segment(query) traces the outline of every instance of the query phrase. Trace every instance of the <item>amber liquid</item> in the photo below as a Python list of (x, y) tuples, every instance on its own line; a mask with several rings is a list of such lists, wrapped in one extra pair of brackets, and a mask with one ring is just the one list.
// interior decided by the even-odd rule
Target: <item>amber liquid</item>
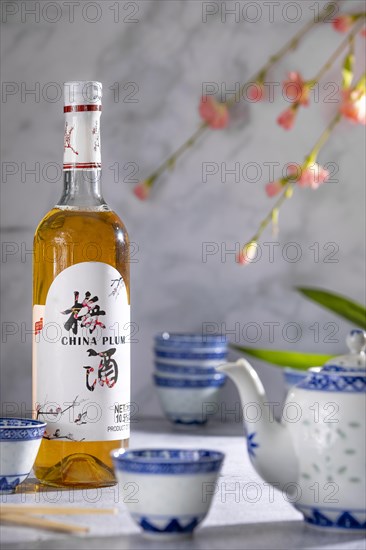
[[(95, 209), (85, 210), (64, 207), (60, 208), (56, 207), (47, 214), (37, 228), (34, 239), (33, 304), (44, 305), (50, 285), (60, 272), (77, 263), (89, 261), (98, 261), (109, 264), (117, 269), (125, 282), (129, 300), (130, 285), (129, 276), (129, 241), (127, 232), (122, 222), (114, 212)], [(115, 448), (128, 446), (128, 440), (74, 442), (70, 441), (57, 441), (43, 439), (34, 467), (37, 478), (43, 483), (57, 487), (98, 487), (114, 485), (116, 481), (113, 473), (110, 452)], [(33, 404), (37, 399), (35, 384), (35, 377), (33, 372)]]

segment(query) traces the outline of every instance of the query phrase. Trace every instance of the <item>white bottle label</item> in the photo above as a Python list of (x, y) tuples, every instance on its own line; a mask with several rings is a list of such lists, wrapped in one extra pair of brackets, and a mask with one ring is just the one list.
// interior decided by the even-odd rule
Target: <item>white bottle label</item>
[(33, 309), (33, 360), (37, 418), (47, 422), (45, 437), (50, 440), (71, 441), (87, 441), (120, 440), (129, 438), (130, 412), (130, 310), (125, 284), (121, 275), (113, 266), (99, 262), (85, 262), (71, 266), (60, 273), (50, 286), (45, 305), (35, 305)]

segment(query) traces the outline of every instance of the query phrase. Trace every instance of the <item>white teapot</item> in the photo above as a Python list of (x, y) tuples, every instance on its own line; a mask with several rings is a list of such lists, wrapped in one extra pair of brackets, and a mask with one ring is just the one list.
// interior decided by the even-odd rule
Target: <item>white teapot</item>
[(237, 386), (243, 406), (248, 403), (258, 403), (261, 413), (255, 422), (246, 420), (248, 452), (253, 466), (265, 481), (286, 492), (291, 502), (304, 516), (305, 521), (312, 525), (329, 529), (353, 530), (358, 531), (366, 530), (366, 440), (366, 358), (365, 354), (366, 334), (363, 330), (354, 330), (346, 337), (351, 353), (331, 360), (318, 372), (312, 372), (289, 391), (280, 423), (269, 414), (270, 410), (263, 386), (256, 372), (244, 358), (234, 363), (223, 364), (218, 370), (227, 373)]

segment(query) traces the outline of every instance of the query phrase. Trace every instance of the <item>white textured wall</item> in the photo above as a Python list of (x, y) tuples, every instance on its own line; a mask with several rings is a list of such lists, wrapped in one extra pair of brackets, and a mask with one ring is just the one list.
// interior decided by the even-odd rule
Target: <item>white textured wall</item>
[[(219, 254), (202, 261), (202, 242), (215, 242), (228, 249), (249, 238), (272, 204), (263, 191), (268, 178), (264, 162), (300, 162), (330, 118), (337, 104), (320, 102), (301, 112), (293, 132), (286, 133), (275, 124), (276, 115), (287, 106), (284, 101), (250, 106), (243, 123), (221, 132), (212, 132), (162, 180), (151, 201), (141, 203), (131, 194), (132, 185), (122, 181), (126, 162), (136, 162), (142, 179), (193, 132), (198, 122), (197, 107), (203, 81), (225, 82), (228, 88), (246, 79), (314, 13), (309, 9), (313, 2), (295, 2), (302, 15), (298, 23), (287, 23), (282, 15), (283, 1), (272, 24), (264, 2), (257, 2), (263, 15), (257, 23), (235, 21), (232, 15), (222, 24), (219, 13), (203, 23), (201, 1), (148, 1), (120, 2), (120, 23), (113, 23), (112, 1), (100, 1), (101, 19), (95, 24), (82, 20), (81, 9), (88, 1), (75, 8), (75, 23), (70, 23), (66, 5), (58, 1), (62, 16), (56, 24), (45, 21), (58, 15), (51, 5), (37, 23), (29, 13), (22, 23), (20, 11), (2, 24), (2, 81), (32, 88), (38, 81), (42, 92), (52, 82), (79, 79), (100, 79), (105, 86), (102, 133), (105, 199), (124, 219), (133, 242), (139, 243), (138, 262), (132, 265), (132, 295), (133, 317), (139, 326), (139, 343), (133, 346), (133, 399), (139, 403), (142, 414), (161, 414), (151, 383), (153, 334), (162, 329), (200, 331), (203, 322), (226, 323), (226, 329), (258, 322), (263, 332), (256, 346), (269, 346), (267, 322), (277, 321), (275, 346), (330, 353), (344, 351), (343, 339), (350, 326), (298, 296), (292, 289), (296, 285), (323, 286), (363, 301), (364, 297), (365, 196), (364, 191), (364, 129), (343, 122), (321, 154), (321, 161), (338, 163), (337, 183), (326, 185), (316, 192), (299, 190), (280, 213), (281, 230), (278, 238), (265, 233), (264, 242), (278, 241), (274, 263), (268, 260), (268, 247), (263, 247), (263, 259), (249, 268), (239, 268), (231, 254), (224, 263)], [(31, 339), (23, 330), (31, 328), (31, 253), (32, 236), (37, 223), (60, 196), (62, 182), (36, 182), (28, 175), (24, 183), (20, 172), (1, 181), (3, 243), (14, 254), (2, 257), (2, 400), (30, 404), (31, 384)], [(42, 170), (47, 162), (62, 163), (63, 114), (61, 102), (35, 101), (33, 96), (22, 97), (20, 92), (2, 99), (2, 161), (22, 163), (28, 168), (38, 161)], [(316, 29), (271, 74), (271, 80), (281, 81), (290, 69), (300, 69), (307, 78), (312, 77), (343, 37), (327, 26)], [(257, 162), (264, 174), (256, 184), (229, 176), (224, 184), (219, 174), (202, 183), (202, 162), (239, 163)], [(283, 392), (281, 375), (273, 367), (257, 364), (272, 400), (281, 399)], [(280, 335), (287, 322), (298, 322), (302, 328), (302, 339), (293, 346)], [(284, 260), (281, 253), (291, 241), (301, 246), (302, 258), (293, 263)], [(324, 342), (326, 322), (337, 322), (336, 343)], [(137, 103), (128, 103), (122, 100), (133, 88), (122, 89), (130, 81), (138, 85)], [(326, 243), (337, 243), (336, 263), (324, 262)], [(109, 86), (120, 83), (120, 101), (115, 103)], [(120, 181), (115, 184), (110, 166), (120, 162)], [(137, 23), (122, 22), (137, 5)], [(228, 403), (237, 398), (230, 383), (225, 391)], [(319, 242), (320, 262), (315, 262), (311, 245)], [(316, 343), (311, 325), (319, 322), (320, 342)], [(359, 69), (364, 65), (361, 41), (357, 49)], [(338, 70), (332, 69), (327, 76), (331, 81), (339, 82)], [(10, 9), (21, 8), (21, 2), (2, 2)], [(10, 327), (20, 330), (14, 335), (3, 334)], [(356, 9), (360, 2), (347, 1), (349, 8)], [(92, 18), (96, 12), (90, 7), (86, 17)], [(295, 17), (290, 5), (287, 18)], [(44, 6), (47, 2), (26, 2)], [(249, 2), (239, 2), (240, 10)]]

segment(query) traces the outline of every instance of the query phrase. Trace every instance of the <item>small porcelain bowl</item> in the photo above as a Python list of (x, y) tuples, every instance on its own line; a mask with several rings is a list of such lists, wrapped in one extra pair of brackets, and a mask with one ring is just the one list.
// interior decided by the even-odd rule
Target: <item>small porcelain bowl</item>
[(154, 381), (162, 408), (167, 417), (174, 423), (178, 424), (195, 425), (207, 423), (208, 415), (213, 413), (217, 408), (218, 399), (220, 388), (226, 383), (226, 376), (219, 373), (207, 379), (194, 379), (169, 377), (162, 375), (154, 374)]
[(16, 418), (0, 418), (0, 492), (5, 493), (13, 492), (19, 484), (23, 482), (28, 476), (32, 468), (38, 452), (45, 429), (47, 424), (36, 420)]
[[(213, 372), (215, 368), (226, 361), (227, 357), (227, 343), (225, 338), (221, 335), (208, 335), (184, 333), (175, 333), (163, 332), (154, 337), (155, 345), (154, 349), (155, 361), (159, 366), (166, 367), (165, 372), (169, 369), (208, 369), (208, 372)], [(189, 371), (180, 370), (187, 375)], [(194, 372), (190, 372), (189, 374), (197, 374)]]
[[(211, 450), (157, 449), (127, 450), (119, 449), (111, 453), (117, 478), (121, 483), (120, 487), (125, 494), (124, 500), (133, 519), (142, 529), (145, 536), (167, 540), (192, 535), (193, 531), (202, 521), (209, 511), (216, 481), (220, 471), (224, 457), (223, 453)], [(131, 497), (131, 487), (135, 488)]]

